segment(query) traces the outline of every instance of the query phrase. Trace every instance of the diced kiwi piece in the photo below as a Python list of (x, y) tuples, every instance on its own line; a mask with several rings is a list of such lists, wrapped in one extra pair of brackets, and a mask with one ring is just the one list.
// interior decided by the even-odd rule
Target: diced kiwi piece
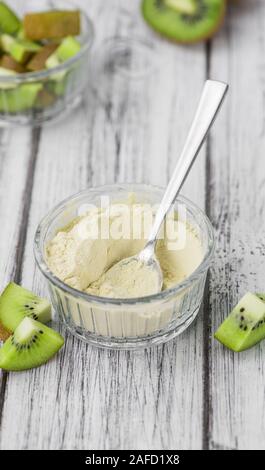
[(2, 34), (0, 37), (0, 45), (3, 51), (7, 53), (10, 53), (11, 47), (15, 42), (16, 40), (11, 36), (7, 34)]
[[(30, 83), (26, 84), (23, 84), (11, 90), (0, 93), (0, 112), (11, 113), (15, 113), (28, 110), (33, 107), (37, 96), (42, 87), (42, 83)], [(1, 81), (0, 84), (1, 87)]]
[(75, 36), (80, 34), (80, 14), (79, 10), (73, 11), (56, 10), (58, 11), (51, 11), (36, 13), (30, 13), (25, 15), (23, 25), (26, 37), (33, 40), (38, 40), (62, 38), (71, 35)]
[[(3, 90), (7, 90), (11, 89), (16, 88), (17, 84), (8, 81), (4, 81), (3, 78), (15, 76), (16, 74), (16, 72), (7, 69), (2, 67), (0, 67), (0, 93), (2, 89)], [(0, 96), (0, 102), (1, 100), (1, 94)]]
[(66, 37), (68, 38), (63, 39), (63, 40), (57, 49), (55, 53), (60, 62), (64, 62), (75, 56), (80, 50), (81, 46), (78, 40), (71, 36)]
[(251, 347), (265, 338), (265, 303), (263, 300), (263, 296), (250, 293), (247, 293), (239, 302), (229, 315), (220, 326), (214, 335), (216, 339), (229, 348), (237, 352), (242, 351)]
[(37, 109), (44, 109), (54, 104), (56, 97), (54, 93), (52, 93), (46, 89), (45, 88), (41, 90), (40, 91), (37, 96), (34, 107)]
[(29, 317), (45, 323), (51, 320), (51, 308), (50, 304), (47, 300), (37, 296), (30, 291), (20, 286), (15, 283), (11, 282), (5, 289), (0, 297), (0, 323), (8, 332), (14, 332), (17, 327), (24, 317)]
[(53, 93), (57, 96), (59, 97), (64, 95), (66, 90), (67, 82), (66, 76), (65, 76), (60, 79), (56, 78), (58, 79), (51, 81), (48, 82), (46, 86), (49, 91)]
[(30, 60), (27, 64), (27, 69), (31, 71), (37, 71), (42, 70), (46, 68), (46, 62), (49, 57), (53, 54), (58, 47), (58, 44), (52, 43), (54, 44), (48, 44), (42, 47)]
[(24, 67), (13, 59), (12, 57), (6, 54), (5, 54), (1, 57), (0, 62), (0, 67), (2, 67), (6, 69), (11, 70), (18, 73), (22, 73), (26, 71)]
[[(76, 39), (72, 37), (66, 37), (62, 42), (53, 54), (47, 59), (46, 64), (46, 68), (50, 69), (54, 68), (69, 59), (76, 55), (79, 51), (81, 47), (80, 43)], [(64, 94), (67, 83), (66, 84), (66, 79), (67, 71), (63, 70), (52, 75), (52, 80), (51, 85), (49, 85), (50, 89), (58, 96), (62, 96)]]
[(16, 34), (16, 38), (22, 40), (26, 40), (27, 38), (26, 39), (24, 28), (21, 26), (17, 32)]
[(10, 50), (10, 55), (18, 62), (22, 64), (26, 63), (34, 53), (39, 51), (42, 47), (40, 45), (31, 41), (23, 40), (17, 40), (11, 45)]
[(212, 37), (214, 33), (218, 30), (222, 23), (226, 9), (226, 0), (142, 0), (142, 14), (147, 23), (155, 30), (159, 33), (172, 40), (182, 43), (190, 43), (195, 42)]
[(12, 371), (18, 371), (25, 370), (40, 366), (45, 363), (57, 353), (64, 343), (64, 339), (59, 333), (37, 321), (36, 321), (28, 317), (23, 319), (12, 335), (9, 337), (0, 350), (0, 368)]
[(5, 2), (1, 1), (0, 2), (0, 31), (10, 34), (14, 34), (19, 30), (21, 23), (17, 16), (16, 15)]
[(56, 50), (46, 61), (46, 67), (50, 69), (51, 68), (53, 68), (75, 56), (80, 50), (81, 46), (79, 42), (74, 38), (71, 36), (69, 36), (63, 40)]

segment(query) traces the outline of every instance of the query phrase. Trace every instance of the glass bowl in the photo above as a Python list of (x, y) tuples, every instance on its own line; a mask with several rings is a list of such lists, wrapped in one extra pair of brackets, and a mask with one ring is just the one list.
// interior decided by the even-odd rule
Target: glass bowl
[(117, 184), (86, 190), (70, 197), (62, 202), (49, 212), (40, 223), (35, 234), (34, 251), (37, 264), (40, 270), (48, 282), (48, 286), (53, 306), (59, 317), (71, 333), (86, 342), (97, 346), (120, 349), (138, 349), (168, 341), (178, 335), (186, 329), (196, 317), (202, 301), (206, 277), (214, 249), (214, 239), (212, 226), (207, 217), (197, 206), (182, 196), (177, 199), (174, 209), (180, 204), (185, 207), (187, 223), (191, 225), (202, 244), (203, 252), (203, 258), (200, 264), (192, 274), (182, 282), (171, 288), (151, 296), (131, 299), (117, 299), (97, 297), (75, 289), (64, 283), (52, 273), (47, 264), (45, 252), (47, 244), (59, 230), (67, 225), (80, 214), (80, 208), (87, 204), (91, 204), (99, 206), (102, 196), (109, 197), (111, 202), (124, 201), (131, 192), (135, 193), (137, 202), (143, 202), (153, 205), (158, 204), (161, 200), (164, 190), (154, 186), (139, 184)]
[[(75, 56), (56, 67), (36, 72), (32, 72), (10, 76), (0, 76), (0, 124), (32, 125), (36, 126), (45, 122), (53, 120), (64, 116), (74, 108), (81, 102), (89, 80), (89, 67), (90, 51), (94, 36), (93, 27), (91, 22), (85, 13), (81, 10), (81, 33), (78, 39), (81, 44), (81, 49)], [(39, 0), (36, 3), (31, 0), (8, 0), (8, 4), (21, 18), (27, 12), (51, 10), (54, 9), (64, 9), (68, 10), (80, 8), (73, 3), (65, 0)]]

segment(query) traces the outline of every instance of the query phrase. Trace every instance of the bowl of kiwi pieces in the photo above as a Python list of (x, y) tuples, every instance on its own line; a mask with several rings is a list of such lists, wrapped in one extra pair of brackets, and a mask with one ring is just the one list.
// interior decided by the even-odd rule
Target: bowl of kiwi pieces
[(31, 11), (32, 3), (27, 1), (19, 2), (12, 0), (0, 1), (0, 121), (8, 123), (37, 125), (64, 115), (81, 102), (88, 84), (89, 76), (89, 53), (93, 39), (93, 29), (92, 24), (86, 14), (67, 2), (57, 0), (53, 3), (54, 9), (50, 9), (50, 2), (42, 0), (36, 3), (37, 10)]
[(226, 0), (142, 0), (142, 13), (145, 20), (149, 26), (161, 35), (175, 42), (187, 44), (209, 39), (219, 30), (223, 22), (226, 10)]

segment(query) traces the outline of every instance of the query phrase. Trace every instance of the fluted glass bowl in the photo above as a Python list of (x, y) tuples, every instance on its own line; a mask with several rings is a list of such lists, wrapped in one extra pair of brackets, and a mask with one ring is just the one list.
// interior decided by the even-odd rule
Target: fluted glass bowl
[[(73, 109), (79, 105), (83, 98), (89, 82), (90, 72), (89, 66), (90, 52), (94, 36), (92, 24), (85, 12), (81, 11), (81, 33), (78, 39), (81, 45), (81, 49), (75, 56), (56, 67), (36, 72), (32, 72), (7, 76), (0, 76), (0, 124), (30, 125), (35, 126), (66, 116)], [(61, 10), (81, 9), (72, 2), (64, 0), (39, 0), (35, 2), (31, 0), (8, 0), (8, 5), (22, 18), (25, 13), (56, 9)]]
[(182, 282), (171, 288), (151, 296), (131, 299), (117, 299), (98, 297), (77, 290), (67, 285), (54, 275), (49, 268), (46, 261), (46, 245), (54, 237), (57, 232), (68, 224), (80, 214), (80, 208), (86, 204), (100, 205), (101, 196), (108, 196), (111, 202), (124, 201), (131, 192), (135, 193), (137, 201), (153, 205), (158, 204), (161, 200), (164, 190), (155, 186), (130, 184), (104, 186), (84, 191), (70, 197), (62, 202), (49, 212), (40, 223), (36, 232), (34, 246), (35, 257), (38, 265), (47, 282), (53, 306), (55, 311), (71, 333), (90, 344), (107, 348), (126, 349), (137, 349), (165, 342), (178, 335), (186, 329), (196, 317), (202, 301), (206, 277), (214, 249), (214, 239), (212, 226), (205, 214), (194, 204), (184, 197), (179, 197), (175, 205), (176, 211), (179, 203), (185, 206), (187, 223), (191, 225), (202, 244), (203, 252), (203, 258), (200, 264), (192, 274)]

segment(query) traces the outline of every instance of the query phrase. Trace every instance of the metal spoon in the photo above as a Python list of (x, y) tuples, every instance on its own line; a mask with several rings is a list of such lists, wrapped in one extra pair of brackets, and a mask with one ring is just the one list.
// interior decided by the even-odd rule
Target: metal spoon
[[(107, 281), (114, 279), (122, 279), (116, 274), (122, 272), (127, 272), (130, 286), (127, 282), (123, 293), (120, 281), (116, 288), (115, 297), (135, 297), (139, 295), (138, 289), (141, 289), (141, 296), (150, 295), (161, 291), (163, 283), (163, 277), (161, 268), (158, 260), (155, 254), (155, 248), (159, 231), (162, 224), (171, 206), (174, 202), (196, 158), (210, 128), (213, 123), (222, 103), (228, 88), (227, 84), (219, 81), (207, 80), (204, 86), (197, 110), (182, 152), (178, 161), (175, 169), (156, 214), (149, 238), (143, 250), (137, 255), (122, 260), (109, 269), (107, 273)], [(152, 276), (147, 284), (146, 289), (143, 280), (145, 276)], [(115, 284), (111, 287), (115, 290)]]

